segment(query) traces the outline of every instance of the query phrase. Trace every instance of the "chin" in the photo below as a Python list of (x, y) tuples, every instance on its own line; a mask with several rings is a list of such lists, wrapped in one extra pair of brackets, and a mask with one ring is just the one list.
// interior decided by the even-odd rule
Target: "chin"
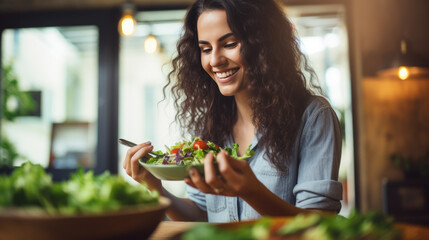
[(227, 93), (225, 93), (221, 91), (221, 93), (222, 95), (228, 97), (236, 95), (233, 93), (225, 92)]
[(221, 88), (223, 87), (219, 88), (219, 90), (223, 96), (234, 96), (236, 94), (236, 90), (235, 89), (225, 88)]

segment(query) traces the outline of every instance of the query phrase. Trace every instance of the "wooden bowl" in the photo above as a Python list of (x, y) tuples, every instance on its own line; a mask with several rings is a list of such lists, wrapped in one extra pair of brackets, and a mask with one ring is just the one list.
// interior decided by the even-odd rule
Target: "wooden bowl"
[(30, 239), (35, 240), (69, 240), (118, 239), (146, 239), (155, 229), (159, 223), (164, 218), (166, 210), (170, 204), (170, 200), (161, 196), (159, 203), (154, 205), (130, 207), (126, 209), (98, 214), (76, 215), (70, 216), (58, 215), (54, 216), (45, 214), (28, 214), (21, 210), (6, 210), (0, 211), (0, 239), (17, 240), (26, 240)]

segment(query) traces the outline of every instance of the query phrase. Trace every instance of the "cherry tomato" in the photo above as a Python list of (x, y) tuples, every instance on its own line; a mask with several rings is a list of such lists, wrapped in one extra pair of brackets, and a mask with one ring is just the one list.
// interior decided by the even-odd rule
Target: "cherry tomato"
[(194, 142), (193, 148), (194, 150), (203, 149), (208, 149), (208, 148), (207, 144), (204, 141), (198, 140)]
[(183, 144), (181, 144), (180, 147), (172, 149), (170, 153), (171, 154), (176, 154), (177, 153), (179, 149), (183, 147)]
[(176, 148), (172, 150), (171, 150), (170, 154), (176, 154), (180, 148)]

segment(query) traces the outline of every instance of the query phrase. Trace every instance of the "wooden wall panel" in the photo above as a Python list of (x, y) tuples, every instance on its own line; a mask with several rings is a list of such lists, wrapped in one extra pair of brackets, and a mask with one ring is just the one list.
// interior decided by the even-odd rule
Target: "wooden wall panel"
[(360, 169), (362, 196), (362, 200), (365, 200), (367, 209), (382, 209), (382, 183), (383, 179), (400, 179), (403, 177), (401, 172), (394, 167), (390, 161), (391, 154), (396, 153), (411, 157), (419, 157), (425, 154), (429, 149), (429, 79), (419, 79), (402, 81), (395, 79), (363, 78), (363, 97), (364, 131), (362, 135), (365, 149), (364, 154), (361, 159)]

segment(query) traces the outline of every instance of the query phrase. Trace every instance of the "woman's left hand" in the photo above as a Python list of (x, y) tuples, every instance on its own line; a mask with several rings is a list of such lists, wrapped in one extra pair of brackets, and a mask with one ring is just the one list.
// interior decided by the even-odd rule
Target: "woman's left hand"
[(258, 186), (262, 183), (256, 178), (247, 161), (231, 158), (226, 151), (222, 150), (217, 155), (217, 161), (221, 177), (217, 175), (213, 162), (214, 159), (212, 151), (204, 158), (204, 180), (195, 168), (190, 168), (190, 178), (186, 178), (185, 182), (189, 185), (200, 190), (205, 193), (212, 194), (230, 196), (241, 196), (239, 197), (249, 196), (254, 193)]

